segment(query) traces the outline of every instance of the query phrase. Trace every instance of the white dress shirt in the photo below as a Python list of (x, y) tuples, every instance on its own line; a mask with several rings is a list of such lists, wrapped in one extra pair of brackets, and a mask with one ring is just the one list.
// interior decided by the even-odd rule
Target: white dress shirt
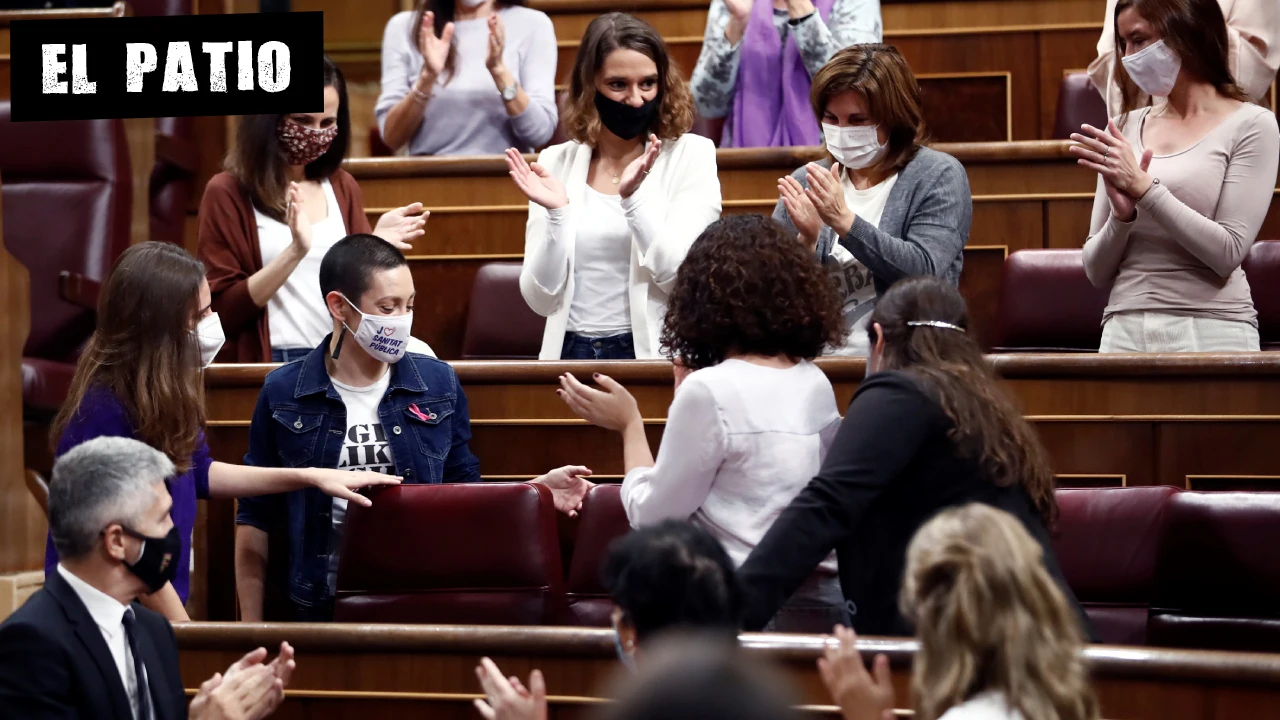
[[(59, 562), (56, 569), (62, 578), (71, 586), (97, 625), (119, 671), (135, 720), (139, 720), (138, 685), (135, 675), (133, 657), (129, 647), (123, 622), (124, 614), (132, 610), (73, 574)], [(154, 720), (154, 702), (151, 702), (152, 713), (144, 720)]]
[(1015, 708), (1009, 706), (1003, 692), (997, 691), (986, 691), (972, 697), (964, 702), (949, 709), (941, 716), (940, 720), (1024, 720), (1024, 716)]
[[(818, 472), (841, 422), (832, 385), (822, 371), (806, 360), (784, 370), (733, 359), (689, 374), (676, 392), (654, 467), (634, 469), (625, 476), (620, 496), (632, 527), (652, 525), (667, 519), (689, 519), (716, 537), (739, 567), (781, 513)], [(834, 552), (821, 566), (831, 575), (836, 571)]]

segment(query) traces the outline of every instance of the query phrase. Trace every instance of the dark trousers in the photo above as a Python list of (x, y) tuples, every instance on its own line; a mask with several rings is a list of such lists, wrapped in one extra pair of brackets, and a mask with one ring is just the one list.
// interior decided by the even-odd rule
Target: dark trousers
[(631, 333), (601, 338), (589, 338), (567, 331), (562, 349), (561, 360), (634, 360), (635, 356), (633, 337)]

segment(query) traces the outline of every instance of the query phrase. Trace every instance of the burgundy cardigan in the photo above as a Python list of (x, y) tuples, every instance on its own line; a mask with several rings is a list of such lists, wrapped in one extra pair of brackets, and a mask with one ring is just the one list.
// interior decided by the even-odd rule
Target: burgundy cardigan
[[(223, 172), (212, 177), (206, 187), (199, 210), (198, 255), (205, 266), (212, 296), (212, 309), (219, 314), (227, 341), (215, 361), (222, 363), (270, 363), (272, 359), (266, 307), (258, 307), (249, 294), (248, 278), (263, 267), (254, 209), (249, 194), (231, 174)], [(344, 170), (339, 169), (329, 178), (348, 234), (372, 232), (364, 211), (361, 192), (355, 179)]]

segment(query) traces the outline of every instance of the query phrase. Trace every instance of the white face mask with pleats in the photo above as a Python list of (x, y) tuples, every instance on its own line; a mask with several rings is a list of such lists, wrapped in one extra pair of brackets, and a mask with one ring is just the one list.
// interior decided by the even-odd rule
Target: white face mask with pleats
[(1122, 58), (1123, 65), (1129, 76), (1144, 93), (1158, 97), (1166, 97), (1171, 93), (1175, 85), (1181, 69), (1181, 60), (1175, 51), (1164, 43), (1163, 39), (1149, 45), (1140, 51)]
[(869, 167), (879, 162), (887, 152), (888, 146), (879, 142), (877, 125), (850, 126), (844, 127), (823, 123), (822, 126), (825, 143), (832, 156), (844, 167), (855, 170)]
[(198, 323), (195, 332), (201, 355), (202, 367), (208, 367), (213, 361), (225, 342), (225, 334), (217, 313), (211, 313)]

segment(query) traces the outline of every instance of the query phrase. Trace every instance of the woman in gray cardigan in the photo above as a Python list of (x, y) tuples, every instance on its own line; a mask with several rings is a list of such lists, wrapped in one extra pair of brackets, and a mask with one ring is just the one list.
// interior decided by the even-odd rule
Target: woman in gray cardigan
[(876, 299), (900, 278), (919, 275), (936, 276), (956, 286), (962, 269), (962, 251), (970, 232), (972, 203), (966, 172), (954, 157), (922, 146), (925, 133), (916, 81), (905, 60), (894, 47), (880, 44), (855, 45), (838, 52), (814, 78), (811, 99), (830, 157), (801, 167), (778, 183), (780, 198), (772, 216), (815, 250), (816, 257), (829, 269), (843, 296), (847, 343), (832, 354), (867, 355), (866, 324)]

